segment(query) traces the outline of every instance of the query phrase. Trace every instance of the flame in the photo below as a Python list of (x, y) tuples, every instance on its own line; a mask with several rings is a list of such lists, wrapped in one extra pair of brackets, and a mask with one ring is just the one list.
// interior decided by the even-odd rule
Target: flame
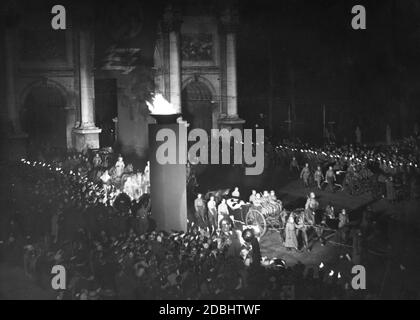
[(160, 115), (169, 115), (176, 114), (179, 112), (178, 111), (174, 105), (169, 102), (164, 98), (162, 94), (158, 93), (153, 96), (152, 101), (153, 102), (146, 101), (146, 103), (148, 107), (151, 114)]

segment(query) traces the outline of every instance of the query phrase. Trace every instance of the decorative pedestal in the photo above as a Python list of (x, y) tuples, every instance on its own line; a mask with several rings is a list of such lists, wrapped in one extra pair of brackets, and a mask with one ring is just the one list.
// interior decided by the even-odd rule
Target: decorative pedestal
[(159, 164), (156, 158), (156, 152), (160, 145), (169, 142), (163, 141), (157, 141), (156, 136), (160, 129), (168, 129), (173, 131), (176, 136), (177, 161), (179, 159), (178, 154), (181, 150), (187, 150), (187, 142), (185, 138), (179, 134), (179, 124), (161, 124), (149, 124), (150, 176), (152, 217), (156, 222), (158, 230), (172, 231), (170, 230), (183, 231), (187, 231), (187, 205), (186, 182), (186, 164)]
[(73, 130), (73, 138), (74, 140), (73, 145), (76, 150), (76, 151), (81, 152), (85, 151), (89, 149), (97, 149), (100, 147), (99, 142), (99, 134), (102, 130), (98, 128), (90, 128), (86, 129), (80, 128), (76, 128), (74, 129)]

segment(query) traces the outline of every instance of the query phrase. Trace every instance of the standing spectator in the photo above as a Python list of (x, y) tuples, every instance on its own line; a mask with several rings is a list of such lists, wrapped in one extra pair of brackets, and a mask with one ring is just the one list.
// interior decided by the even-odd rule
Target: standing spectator
[(287, 249), (289, 251), (292, 249), (298, 250), (298, 245), (296, 235), (295, 226), (295, 222), (293, 214), (290, 214), (286, 224), (285, 235), (285, 241), (284, 245)]
[(204, 224), (206, 224), (205, 213), (205, 203), (203, 199), (202, 200), (202, 195), (200, 192), (197, 196), (197, 197), (194, 202), (195, 214), (197, 220), (198, 222), (201, 218), (201, 222)]
[(303, 213), (298, 216), (298, 221), (296, 225), (296, 237), (297, 239), (300, 233), (302, 236), (303, 245), (303, 249), (307, 250), (308, 252), (310, 251), (308, 245), (307, 227), (305, 224), (305, 216)]
[(221, 202), (218, 207), (218, 215), (217, 226), (221, 225), (220, 224), (220, 221), (224, 218), (229, 218), (229, 210), (226, 201), (226, 199), (222, 198)]
[(214, 196), (211, 196), (210, 199), (207, 204), (208, 212), (208, 218), (211, 225), (213, 229), (213, 231), (217, 230), (218, 226), (217, 224), (218, 222), (218, 216), (215, 199), (214, 200)]

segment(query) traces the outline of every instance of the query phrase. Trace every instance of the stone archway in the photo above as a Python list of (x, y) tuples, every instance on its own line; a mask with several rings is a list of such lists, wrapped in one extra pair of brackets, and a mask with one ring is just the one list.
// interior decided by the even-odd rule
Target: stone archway
[(28, 135), (28, 141), (29, 153), (36, 153), (42, 150), (53, 148), (54, 149), (64, 150), (67, 148), (66, 129), (67, 125), (66, 120), (66, 98), (57, 87), (46, 84), (39, 84), (30, 88), (29, 92), (25, 96), (20, 114), (21, 124), (23, 129)]
[(200, 128), (210, 132), (213, 126), (213, 110), (212, 93), (208, 86), (203, 82), (199, 80), (193, 80), (186, 85), (182, 91), (182, 108), (183, 118), (190, 123), (190, 128)]

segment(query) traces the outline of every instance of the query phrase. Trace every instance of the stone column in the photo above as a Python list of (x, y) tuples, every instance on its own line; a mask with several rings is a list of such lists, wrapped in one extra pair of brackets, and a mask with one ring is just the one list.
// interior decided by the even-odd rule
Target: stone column
[(237, 100), (237, 90), (236, 67), (236, 35), (232, 32), (228, 32), (226, 35), (226, 65), (227, 73), (226, 71), (227, 83), (227, 113), (228, 117), (238, 117)]
[(236, 57), (236, 29), (238, 25), (238, 17), (231, 7), (222, 12), (221, 21), (221, 27), (225, 30), (226, 48), (226, 77), (227, 95), (226, 99), (227, 103), (226, 116), (220, 119), (219, 121), (222, 127), (226, 127), (230, 128), (237, 127), (241, 127), (245, 121), (239, 118), (237, 102), (237, 80)]
[(177, 113), (182, 113), (181, 102), (181, 68), (180, 45), (180, 28), (181, 24), (180, 13), (174, 8), (168, 6), (165, 10), (163, 21), (163, 28), (165, 32), (168, 36), (169, 56), (169, 99), (175, 108)]
[(170, 102), (173, 104), (177, 111), (177, 113), (181, 113), (181, 68), (179, 40), (179, 35), (177, 31), (171, 31), (169, 34), (170, 61)]
[(94, 149), (99, 148), (99, 134), (102, 130), (95, 126), (94, 88), (94, 76), (93, 72), (94, 54), (94, 40), (91, 31), (87, 29), (81, 29), (79, 32), (79, 66), (80, 78), (79, 82), (80, 90), (80, 125), (73, 130), (75, 139), (74, 146), (77, 151), (84, 151), (88, 149)]

